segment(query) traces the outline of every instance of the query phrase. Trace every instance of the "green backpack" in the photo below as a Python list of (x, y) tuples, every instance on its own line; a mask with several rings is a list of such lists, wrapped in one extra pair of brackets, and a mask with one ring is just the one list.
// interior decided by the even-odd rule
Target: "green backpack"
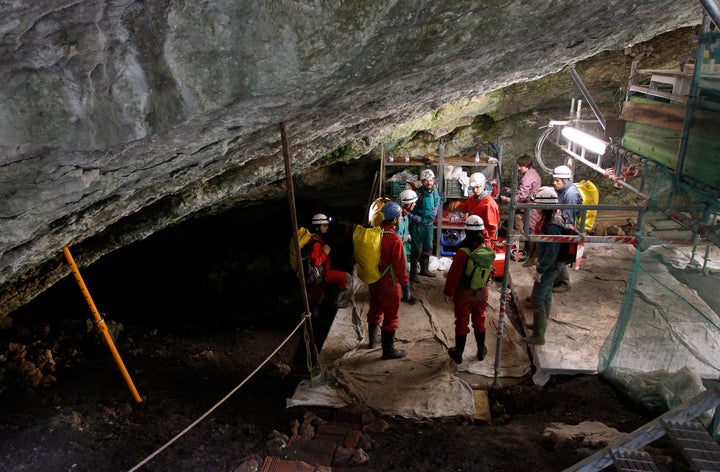
[(493, 264), (495, 260), (495, 252), (490, 248), (485, 246), (481, 246), (471, 251), (466, 247), (461, 247), (460, 250), (464, 251), (469, 257), (465, 270), (464, 275), (469, 284), (469, 288), (474, 291), (484, 288), (487, 284), (488, 280), (493, 272)]

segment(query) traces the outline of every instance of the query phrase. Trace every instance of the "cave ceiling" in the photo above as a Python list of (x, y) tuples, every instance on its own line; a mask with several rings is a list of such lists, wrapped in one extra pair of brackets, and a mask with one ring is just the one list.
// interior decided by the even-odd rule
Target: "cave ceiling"
[[(482, 116), (492, 125), (522, 112), (531, 118), (540, 101), (519, 93), (523, 87), (611, 51), (622, 51), (669, 32), (700, 25), (703, 10), (700, 2), (669, 0), (630, 2), (626, 0), (586, 1), (364, 1), (360, 2), (236, 1), (97, 1), (20, 0), (0, 3), (0, 104), (0, 317), (7, 314), (69, 273), (61, 248), (71, 246), (81, 267), (114, 250), (194, 217), (268, 198), (281, 198), (285, 172), (280, 125), (286, 130), (293, 172), (300, 176), (333, 158), (355, 162), (377, 158), (381, 145), (400, 142), (421, 132), (439, 138)], [(588, 78), (600, 83), (602, 73)]]

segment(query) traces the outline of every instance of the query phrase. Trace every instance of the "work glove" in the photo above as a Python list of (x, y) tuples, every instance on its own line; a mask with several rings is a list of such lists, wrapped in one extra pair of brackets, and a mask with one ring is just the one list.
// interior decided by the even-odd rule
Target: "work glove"
[(536, 283), (541, 283), (542, 278), (543, 274), (539, 273), (536, 273), (534, 277), (535, 284)]
[(421, 216), (414, 213), (410, 213), (408, 216), (411, 220), (417, 223), (422, 223), (422, 218)]
[(326, 245), (323, 246), (323, 250), (326, 254), (330, 255), (329, 254), (331, 250), (330, 246), (326, 244)]
[(402, 291), (402, 300), (410, 304), (414, 304), (415, 300), (412, 296), (410, 292), (410, 283), (401, 285)]
[(440, 207), (439, 206), (435, 206), (432, 211), (432, 219), (434, 220), (436, 217), (438, 213)]

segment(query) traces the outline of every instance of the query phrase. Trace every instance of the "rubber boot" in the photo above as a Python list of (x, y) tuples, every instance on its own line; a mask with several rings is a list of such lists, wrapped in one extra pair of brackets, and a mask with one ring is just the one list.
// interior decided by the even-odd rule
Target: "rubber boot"
[(547, 318), (544, 314), (540, 313), (534, 313), (533, 315), (534, 325), (533, 335), (528, 337), (524, 337), (523, 339), (526, 343), (536, 345), (545, 345), (545, 340), (544, 335), (546, 330)]
[(394, 344), (395, 332), (389, 332), (381, 331), (382, 355), (382, 360), (397, 359), (402, 358), (406, 356), (406, 351), (401, 349), (395, 349)]
[(428, 269), (430, 256), (428, 255), (422, 255), (420, 259), (420, 265), (421, 269), (420, 271), (420, 275), (433, 278), (437, 276), (436, 275)]
[(458, 364), (462, 364), (462, 358), (466, 342), (467, 336), (455, 333), (455, 347), (449, 349), (448, 352), (449, 356)]
[(417, 257), (413, 257), (411, 258), (410, 267), (410, 281), (414, 283), (420, 283), (420, 280), (418, 276), (418, 259)]
[(559, 270), (552, 289), (552, 293), (562, 293), (567, 292), (570, 288), (570, 281), (569, 268), (567, 264), (562, 264)]
[(475, 338), (477, 346), (477, 358), (480, 362), (484, 359), (487, 353), (487, 348), (485, 344), (485, 333), (475, 333)]
[(368, 323), (368, 336), (369, 342), (368, 349), (375, 349), (378, 345), (378, 336), (379, 326), (375, 324)]

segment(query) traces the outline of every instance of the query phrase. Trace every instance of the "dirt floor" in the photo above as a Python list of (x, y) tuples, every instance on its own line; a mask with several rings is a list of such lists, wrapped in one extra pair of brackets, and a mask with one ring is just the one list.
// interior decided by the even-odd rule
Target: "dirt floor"
[[(107, 348), (83, 320), (25, 324), (20, 320), (0, 332), (4, 347), (12, 342), (26, 346), (26, 359), (36, 361), (42, 350), (51, 349), (56, 367), (37, 377), (45, 386), (31, 387), (32, 376), (13, 366), (21, 365), (11, 351), (5, 353), (0, 416), (0, 471), (112, 471), (132, 469), (213, 408), (234, 389), (282, 342), (296, 322), (265, 317), (249, 324), (178, 325), (170, 330), (161, 326), (126, 326), (116, 343), (143, 402), (135, 403)], [(632, 406), (598, 376), (555, 377), (542, 388), (528, 382), (488, 393), (493, 417), (491, 423), (474, 423), (465, 417), (419, 422), (398, 418), (384, 418), (390, 425), (385, 432), (369, 434), (372, 446), (367, 464), (333, 470), (371, 471), (390, 470), (402, 471), (517, 470), (558, 471), (575, 463), (595, 451), (580, 444), (557, 446), (542, 438), (543, 432), (553, 421), (574, 425), (586, 420), (595, 420), (627, 433), (650, 420), (653, 416)], [(305, 356), (297, 334), (268, 364), (180, 438), (137, 470), (170, 471), (184, 470), (221, 471), (252, 470), (247, 464), (260, 463), (268, 451), (267, 436), (274, 430), (290, 435), (292, 419), (302, 419), (308, 407), (287, 409), (284, 404), (304, 375)], [(681, 460), (674, 459), (661, 442), (655, 452), (662, 470), (686, 470)], [(324, 419), (332, 419), (332, 409), (322, 408), (311, 410)], [(323, 332), (323, 319), (316, 321), (316, 331)]]
[[(110, 255), (82, 271), (96, 304), (117, 336), (117, 348), (143, 401), (136, 404), (108, 349), (93, 327), (88, 309), (71, 275), (25, 307), (0, 322), (0, 471), (127, 471), (144, 462), (137, 470), (158, 471), (253, 472), (269, 452), (268, 436), (273, 430), (290, 435), (293, 421), (301, 419), (309, 408), (286, 408), (286, 400), (308, 373), (302, 330), (249, 380), (245, 381), (299, 324), (300, 311), (293, 275), (279, 276), (277, 268), (287, 260), (287, 237), (280, 233), (252, 258), (244, 248), (258, 239), (245, 231), (245, 212), (217, 221), (211, 219), (160, 234)], [(464, 417), (418, 422), (400, 418), (386, 418), (388, 430), (370, 433), (367, 463), (335, 471), (558, 471), (579, 461), (596, 451), (577, 442), (560, 446), (543, 439), (543, 431), (555, 421), (574, 425), (586, 420), (598, 421), (624, 432), (632, 431), (657, 415), (637, 409), (598, 376), (553, 377), (543, 388), (526, 381), (507, 388), (488, 391), (493, 421), (477, 424)], [(689, 468), (662, 438), (649, 449), (661, 471), (683, 471)], [(316, 341), (321, 343), (333, 317), (331, 307), (312, 326)], [(334, 412), (326, 407), (311, 410), (329, 421)], [(342, 245), (333, 243), (338, 252), (335, 260), (342, 268)], [(185, 431), (176, 442), (167, 443)]]

